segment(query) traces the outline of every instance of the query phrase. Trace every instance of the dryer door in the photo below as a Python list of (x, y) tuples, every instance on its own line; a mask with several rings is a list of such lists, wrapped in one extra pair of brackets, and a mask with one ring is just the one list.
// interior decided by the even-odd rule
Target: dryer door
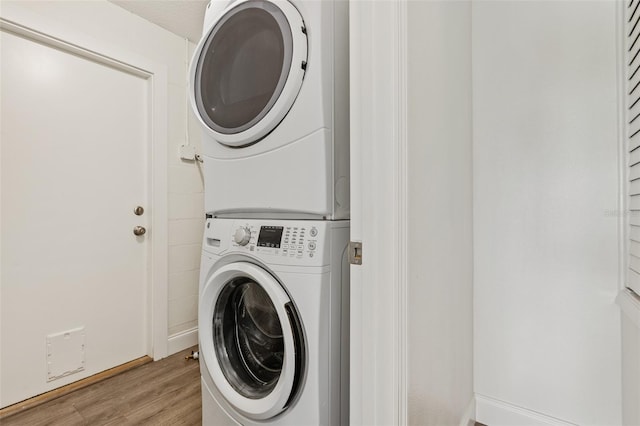
[(217, 269), (208, 280), (201, 295), (199, 310), (200, 342), (201, 355), (216, 387), (230, 405), (244, 416), (258, 420), (268, 419), (281, 413), (294, 401), (301, 384), (305, 355), (302, 325), (291, 301), (280, 284), (269, 272), (251, 263), (236, 262)]
[(280, 123), (292, 106), (302, 85), (307, 59), (307, 46), (306, 31), (301, 15), (290, 2), (282, 0), (241, 0), (233, 3), (222, 13), (202, 39), (196, 49), (190, 71), (191, 88), (190, 93), (192, 107), (207, 131), (216, 140), (233, 148), (252, 144), (264, 137)]

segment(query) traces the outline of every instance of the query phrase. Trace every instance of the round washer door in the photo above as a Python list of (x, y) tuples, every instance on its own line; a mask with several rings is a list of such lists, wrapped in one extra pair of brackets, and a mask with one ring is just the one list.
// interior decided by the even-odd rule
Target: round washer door
[(192, 107), (207, 131), (220, 143), (233, 147), (240, 147), (257, 142), (275, 128), (290, 110), (301, 88), (307, 61), (307, 40), (302, 17), (296, 8), (286, 0), (239, 0), (224, 11), (201, 40), (196, 49), (190, 71), (191, 88), (190, 93)]
[(285, 411), (297, 394), (300, 387), (304, 363), (304, 342), (301, 324), (291, 301), (279, 282), (268, 272), (256, 265), (245, 262), (235, 262), (217, 269), (208, 280), (201, 295), (199, 313), (201, 355), (216, 387), (230, 405), (244, 416), (258, 420), (269, 419)]

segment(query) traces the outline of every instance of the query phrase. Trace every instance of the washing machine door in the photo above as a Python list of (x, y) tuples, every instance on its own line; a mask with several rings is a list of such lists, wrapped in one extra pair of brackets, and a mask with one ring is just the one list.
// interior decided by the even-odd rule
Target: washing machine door
[(307, 44), (306, 31), (302, 17), (296, 8), (286, 0), (241, 0), (231, 4), (219, 17), (205, 34), (196, 49), (190, 71), (191, 88), (190, 93), (192, 107), (206, 130), (217, 141), (227, 146), (238, 147), (249, 145), (258, 141), (270, 132), (281, 122), (292, 106), (301, 88), (307, 61)]
[(201, 355), (216, 387), (232, 408), (250, 419), (262, 420), (271, 418), (285, 411), (295, 399), (301, 385), (305, 353), (302, 326), (291, 300), (278, 281), (268, 272), (259, 266), (245, 262), (236, 262), (217, 269), (209, 278), (201, 295), (199, 310), (200, 344)]

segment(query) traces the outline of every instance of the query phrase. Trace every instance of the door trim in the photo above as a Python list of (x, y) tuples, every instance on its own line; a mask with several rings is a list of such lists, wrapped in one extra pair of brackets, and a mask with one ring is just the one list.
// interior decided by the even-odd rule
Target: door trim
[(147, 175), (147, 187), (149, 198), (150, 231), (147, 235), (149, 245), (147, 279), (146, 287), (147, 291), (147, 355), (156, 360), (166, 357), (168, 353), (168, 247), (168, 213), (167, 130), (166, 125), (168, 80), (166, 66), (154, 62), (118, 47), (106, 45), (68, 27), (61, 27), (56, 24), (26, 10), (12, 9), (10, 3), (4, 5), (0, 19), (0, 31), (4, 31), (123, 71), (147, 80), (149, 94), (149, 138), (148, 145), (150, 165)]
[(407, 330), (408, 248), (408, 213), (407, 60), (407, 0), (395, 2), (354, 2), (350, 4), (351, 134), (351, 241), (363, 243), (362, 265), (351, 265), (351, 304), (350, 423), (354, 425), (385, 424), (408, 424), (407, 372), (408, 358)]

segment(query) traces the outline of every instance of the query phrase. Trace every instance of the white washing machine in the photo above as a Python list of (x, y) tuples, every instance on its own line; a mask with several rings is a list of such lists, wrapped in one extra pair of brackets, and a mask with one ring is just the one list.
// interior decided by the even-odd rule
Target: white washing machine
[(347, 425), (349, 412), (348, 396), (349, 270), (347, 256), (349, 221), (242, 220), (213, 218), (206, 221), (200, 282), (199, 323), (200, 362), (203, 405), (203, 425)]
[(349, 219), (349, 73), (348, 0), (212, 0), (207, 9), (202, 38), (196, 48), (190, 70), (190, 93), (191, 105), (204, 130), (203, 153), (205, 181), (205, 211), (218, 217), (258, 217), (324, 219)]

